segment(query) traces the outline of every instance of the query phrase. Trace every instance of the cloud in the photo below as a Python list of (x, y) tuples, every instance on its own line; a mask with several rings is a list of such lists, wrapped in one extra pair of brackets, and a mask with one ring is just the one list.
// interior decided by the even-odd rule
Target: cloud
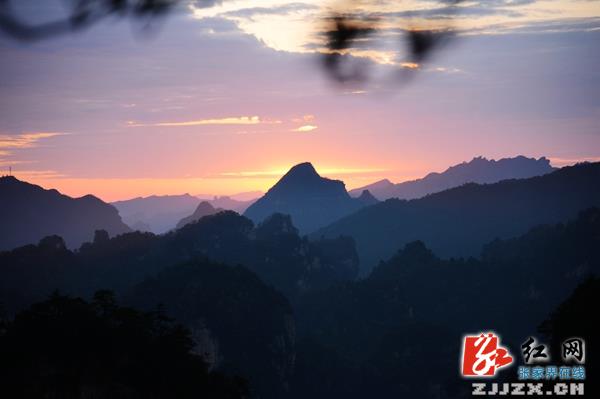
[(128, 121), (127, 125), (131, 127), (184, 127), (210, 125), (248, 125), (271, 124), (281, 124), (280, 120), (263, 119), (258, 116), (241, 116), (239, 117), (235, 117), (215, 118), (186, 121), (172, 122), (163, 122), (146, 124), (144, 123), (139, 123), (132, 121)]
[[(394, 1), (366, 0), (359, 2), (341, 1), (335, 7), (317, 0), (269, 0), (253, 7), (241, 0), (220, 1), (212, 0), (194, 0), (190, 6), (194, 18), (201, 19), (219, 17), (231, 21), (242, 31), (257, 38), (267, 46), (277, 50), (317, 53), (324, 51), (323, 36), (328, 34), (324, 24), (314, 23), (329, 19), (332, 10), (356, 21), (371, 21), (375, 30), (370, 38), (362, 38), (361, 43), (363, 50), (371, 50), (370, 58), (378, 64), (389, 64), (401, 51), (395, 49), (392, 57), (380, 50), (380, 46), (390, 40), (396, 43), (401, 30), (416, 29), (452, 30), (459, 34), (477, 33), (483, 30), (488, 34), (497, 34), (514, 29), (522, 30), (542, 22), (560, 18), (558, 24), (570, 25), (573, 18), (598, 17), (599, 8), (594, 7), (594, 1), (571, 0), (555, 1), (523, 0), (432, 0)], [(353, 48), (350, 54), (357, 55)]]
[(299, 123), (307, 123), (312, 122), (315, 120), (315, 116), (310, 114), (308, 114), (300, 117), (296, 117), (291, 119), (292, 122)]
[[(40, 140), (57, 136), (65, 135), (68, 133), (52, 132), (33, 132), (29, 133), (25, 133), (14, 135), (0, 135), (0, 149), (11, 149), (30, 148), (35, 146), (39, 140)], [(0, 155), (6, 155), (9, 153), (6, 151), (2, 151)]]
[(54, 132), (27, 132), (29, 133), (15, 134), (0, 134), (0, 167), (11, 166), (19, 164), (32, 163), (28, 161), (17, 160), (6, 158), (12, 156), (12, 151), (30, 148), (37, 146), (38, 141), (52, 137), (65, 135), (68, 133)]
[(318, 127), (315, 125), (304, 125), (302, 126), (292, 130), (298, 132), (310, 132), (316, 130)]

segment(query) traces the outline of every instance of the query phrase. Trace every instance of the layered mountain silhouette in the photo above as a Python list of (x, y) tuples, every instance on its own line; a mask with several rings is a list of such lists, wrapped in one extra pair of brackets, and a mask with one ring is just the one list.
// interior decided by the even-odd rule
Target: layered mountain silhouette
[[(410, 242), (388, 260), (379, 264), (367, 278), (310, 293), (295, 309), (299, 338), (297, 366), (298, 392), (296, 397), (326, 398), (401, 397), (416, 398), (469, 397), (471, 393), (457, 394), (466, 384), (457, 371), (456, 361), (465, 331), (486, 331), (492, 329), (501, 333), (503, 342), (517, 354), (522, 343), (542, 325), (542, 332), (552, 334), (552, 359), (560, 358), (561, 341), (572, 336), (592, 337), (598, 335), (598, 311), (590, 310), (589, 305), (598, 301), (598, 280), (587, 280), (600, 271), (600, 209), (592, 208), (581, 212), (574, 220), (556, 225), (538, 226), (520, 237), (495, 241), (485, 246), (481, 259), (440, 259), (422, 241)], [(585, 386), (586, 394), (591, 394), (598, 384), (590, 380)], [(538, 338), (549, 343), (548, 334)], [(579, 285), (570, 300), (563, 303)], [(543, 323), (556, 310), (553, 316)]]
[(373, 201), (373, 197), (366, 193), (359, 199), (351, 198), (342, 181), (324, 178), (319, 175), (311, 163), (300, 163), (293, 167), (261, 198), (249, 207), (244, 214), (256, 223), (261, 222), (274, 213), (290, 214), (294, 224), (299, 230), (301, 234), (309, 233), (357, 210)]
[[(226, 196), (215, 196), (211, 199), (201, 199), (195, 196), (188, 194), (182, 195), (175, 195), (140, 197), (128, 200), (113, 202), (112, 204), (118, 209), (123, 221), (135, 230), (152, 232), (156, 234), (161, 234), (169, 231), (175, 227), (184, 218), (188, 217), (194, 212), (201, 202), (206, 202), (215, 208), (235, 211), (242, 214), (248, 206), (254, 202), (254, 200), (240, 200)], [(240, 195), (244, 198), (253, 193), (245, 193)]]
[(379, 200), (374, 196), (373, 196), (369, 190), (365, 189), (357, 199), (357, 200), (365, 206), (368, 206), (373, 205), (379, 202)]
[(247, 198), (251, 195), (257, 195), (256, 197), (249, 199), (238, 199), (237, 196), (215, 196), (211, 199), (203, 200), (210, 203), (213, 207), (217, 208), (221, 208), (225, 210), (231, 210), (236, 212), (240, 214), (243, 214), (247, 208), (255, 202), (263, 194), (259, 192), (250, 192), (246, 193), (239, 194), (240, 198)]
[(117, 208), (124, 222), (133, 227), (147, 228), (147, 230), (138, 229), (141, 231), (149, 231), (158, 234), (164, 233), (174, 228), (179, 220), (192, 214), (201, 200), (189, 194), (182, 195), (153, 196), (147, 197), (140, 197), (128, 200), (114, 202), (111, 204)]
[(95, 233), (93, 242), (82, 245), (77, 252), (69, 250), (59, 236), (44, 237), (37, 245), (29, 245), (0, 253), (0, 329), (4, 314), (13, 315), (57, 290), (63, 294), (88, 298), (99, 290), (110, 290), (138, 307), (155, 311), (160, 304), (191, 331), (194, 341), (194, 351), (204, 357), (213, 367), (250, 377), (251, 389), (259, 391), (261, 398), (281, 398), (289, 385), (295, 357), (295, 325), (290, 305), (311, 291), (324, 289), (334, 284), (353, 280), (358, 275), (358, 258), (351, 238), (314, 241), (299, 236), (288, 215), (274, 214), (257, 227), (248, 219), (231, 210), (204, 217), (168, 234), (158, 235), (136, 231), (112, 237), (102, 230)]
[(72, 198), (62, 194), (55, 190), (46, 190), (39, 186), (23, 182), (12, 176), (0, 177), (0, 250), (5, 250), (32, 243), (36, 243), (42, 238), (49, 235), (57, 234), (63, 237), (68, 247), (77, 248), (84, 242), (91, 240), (95, 230), (103, 229), (112, 235), (124, 233), (130, 231), (129, 227), (122, 222), (117, 210), (112, 206), (91, 195), (87, 195), (80, 198)]
[(373, 267), (378, 261), (389, 257), (399, 248), (411, 241), (422, 240), (440, 257), (477, 256), (483, 244), (496, 238), (507, 238), (521, 234), (537, 224), (561, 222), (574, 217), (579, 211), (588, 207), (600, 205), (600, 162), (566, 167), (546, 175), (525, 179), (503, 181), (498, 183), (481, 185), (472, 183), (414, 200), (392, 199), (360, 210), (314, 233), (312, 237), (336, 237), (341, 234), (355, 238), (363, 270)]
[(193, 213), (193, 214), (182, 219), (177, 223), (176, 228), (179, 229), (188, 224), (200, 220), (202, 217), (215, 214), (224, 210), (222, 209), (213, 207), (210, 203), (206, 201), (202, 201), (197, 207)]
[(55, 235), (43, 238), (37, 245), (29, 245), (0, 253), (0, 302), (9, 310), (40, 300), (55, 289), (70, 295), (89, 295), (98, 289), (109, 289), (122, 294), (135, 284), (169, 266), (201, 258), (206, 258), (231, 265), (242, 265), (257, 274), (263, 281), (279, 290), (292, 300), (312, 290), (326, 287), (337, 282), (352, 280), (358, 275), (359, 267), (353, 240), (347, 237), (310, 241), (305, 237), (299, 236), (288, 215), (274, 214), (262, 223), (256, 226), (247, 218), (232, 211), (224, 211), (216, 214), (207, 216), (164, 235), (138, 232), (127, 233), (111, 238), (106, 231), (100, 230), (95, 233), (93, 241), (82, 245), (77, 252), (69, 251), (61, 237)]
[(395, 184), (386, 179), (350, 191), (350, 196), (357, 197), (365, 189), (369, 190), (372, 194), (380, 200), (392, 198), (407, 199), (419, 198), (429, 194), (438, 192), (468, 183), (495, 183), (505, 179), (526, 178), (538, 176), (551, 172), (556, 169), (551, 166), (549, 160), (544, 157), (537, 159), (518, 156), (513, 158), (505, 158), (497, 161), (479, 157), (474, 158), (470, 161), (453, 166), (441, 173), (431, 173), (421, 179)]
[[(240, 375), (247, 378), (252, 398), (469, 397), (468, 383), (460, 377), (455, 362), (465, 333), (492, 330), (501, 332), (503, 343), (515, 353), (526, 338), (542, 323), (542, 331), (552, 335), (538, 338), (557, 347), (565, 337), (597, 335), (597, 312), (591, 312), (584, 306), (597, 300), (598, 280), (585, 280), (600, 271), (600, 209), (592, 208), (564, 216), (598, 200), (600, 164), (575, 165), (544, 176), (485, 185), (469, 184), (412, 201), (391, 200), (364, 208), (341, 221), (354, 219), (365, 213), (373, 242), (400, 242), (412, 232), (429, 233), (424, 242), (410, 240), (397, 246), (389, 257), (363, 279), (357, 279), (358, 259), (352, 237), (325, 238), (312, 241), (300, 236), (289, 215), (275, 213), (258, 225), (230, 210), (207, 216), (163, 235), (133, 232), (111, 237), (104, 231), (96, 232), (93, 241), (70, 251), (58, 235), (43, 238), (37, 245), (29, 245), (0, 253), (0, 367), (8, 379), (25, 368), (35, 382), (66, 388), (81, 386), (78, 379), (63, 380), (65, 371), (78, 377), (90, 367), (107, 380), (82, 379), (83, 387), (109, 387), (97, 397), (128, 396), (141, 384), (154, 396), (155, 382), (144, 383), (144, 378), (165, 373), (165, 378), (156, 384), (180, 383), (169, 379), (187, 368), (180, 367), (183, 354), (200, 355), (217, 375)], [(480, 258), (443, 259), (430, 244), (463, 247), (486, 237), (511, 237), (484, 241)], [(135, 346), (141, 338), (167, 334), (166, 346)], [(539, 219), (562, 221), (513, 233)], [(187, 329), (162, 328), (170, 315)], [(114, 338), (114, 344), (87, 345), (99, 336)], [(5, 386), (17, 386), (27, 390), (26, 379), (16, 379)], [(194, 381), (207, 373), (185, 373), (187, 382)], [(152, 374), (128, 374), (151, 364)], [(594, 394), (595, 381), (586, 380), (586, 392)], [(100, 357), (101, 375), (89, 361)], [(113, 290), (123, 309), (104, 290)], [(29, 362), (14, 364), (24, 352)], [(219, 392), (207, 397), (237, 397)], [(585, 283), (564, 303), (578, 283)], [(121, 378), (122, 384), (112, 385), (114, 378)], [(81, 296), (89, 301), (61, 296)], [(47, 295), (58, 289), (62, 295)]]

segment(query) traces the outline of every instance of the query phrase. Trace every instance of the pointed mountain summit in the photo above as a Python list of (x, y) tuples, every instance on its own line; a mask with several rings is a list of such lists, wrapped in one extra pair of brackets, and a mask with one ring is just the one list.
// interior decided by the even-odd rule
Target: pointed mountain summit
[(213, 207), (210, 203), (206, 201), (202, 201), (197, 207), (192, 215), (186, 217), (180, 220), (176, 225), (176, 229), (179, 229), (186, 225), (197, 221), (206, 216), (212, 215), (223, 211), (223, 209)]
[(333, 180), (321, 177), (310, 162), (305, 162), (292, 167), (279, 181), (276, 185), (271, 188), (267, 194), (274, 196), (283, 195), (294, 195), (292, 194), (305, 195), (308, 193), (313, 193), (319, 195), (347, 197), (348, 195), (343, 182), (338, 180)]
[(305, 162), (291, 168), (266, 194), (247, 209), (244, 215), (251, 219), (256, 223), (260, 223), (273, 214), (278, 213), (290, 215), (294, 224), (302, 234), (309, 233), (357, 210), (364, 206), (361, 201), (351, 198), (346, 190), (345, 185), (342, 181), (329, 179), (321, 177), (310, 162)]
[(129, 227), (123, 223), (116, 208), (91, 195), (87, 195), (80, 198), (74, 198), (64, 195), (53, 189), (47, 190), (39, 186), (22, 181), (12, 176), (0, 177), (0, 250), (12, 249), (18, 246), (29, 244), (35, 244), (44, 237), (52, 235), (58, 235), (62, 237), (70, 248), (78, 248), (83, 242), (91, 241), (96, 230), (105, 230), (111, 235), (121, 234), (130, 231)]
[(363, 190), (361, 194), (357, 199), (360, 202), (364, 205), (367, 206), (373, 205), (379, 202), (379, 200), (373, 196), (369, 190)]
[(356, 197), (360, 196), (365, 190), (369, 191), (372, 195), (374, 192), (377, 198), (385, 198), (381, 195), (387, 196), (388, 192), (392, 192), (396, 185), (388, 179), (383, 179), (378, 181), (362, 187), (350, 190), (349, 193), (351, 196)]

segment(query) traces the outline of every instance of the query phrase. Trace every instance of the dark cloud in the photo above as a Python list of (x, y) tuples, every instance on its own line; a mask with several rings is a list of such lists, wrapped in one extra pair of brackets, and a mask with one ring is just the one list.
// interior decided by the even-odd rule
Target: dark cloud
[(218, 5), (222, 4), (224, 0), (188, 0), (190, 4), (196, 7), (201, 8), (209, 8)]
[[(27, 5), (34, 17), (30, 19), (28, 15), (23, 16), (16, 13), (12, 0), (0, 0), (0, 32), (15, 39), (23, 41), (31, 41), (44, 39), (66, 33), (83, 30), (110, 16), (127, 17), (144, 21), (148, 27), (151, 20), (163, 16), (177, 5), (179, 0), (73, 0), (67, 3), (65, 17), (39, 23), (29, 22), (50, 6), (43, 4), (37, 7), (29, 1)], [(55, 11), (56, 3), (50, 3), (51, 11)]]

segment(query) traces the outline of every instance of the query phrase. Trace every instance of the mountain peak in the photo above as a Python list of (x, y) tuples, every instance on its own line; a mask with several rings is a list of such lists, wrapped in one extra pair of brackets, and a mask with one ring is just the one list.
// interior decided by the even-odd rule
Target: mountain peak
[(365, 189), (357, 199), (359, 201), (363, 204), (369, 206), (367, 205), (372, 205), (379, 202), (377, 198), (373, 196), (369, 190)]
[(291, 215), (295, 225), (301, 233), (308, 233), (356, 210), (361, 207), (362, 203), (351, 198), (346, 190), (345, 185), (342, 181), (325, 178), (319, 175), (312, 164), (307, 161), (294, 166), (261, 198), (247, 208), (244, 214), (256, 223), (260, 223), (274, 213), (279, 213)]
[(294, 166), (283, 176), (281, 180), (298, 179), (312, 179), (321, 177), (316, 170), (313, 165), (309, 162), (304, 162)]
[(210, 203), (206, 201), (202, 201), (197, 207), (194, 213), (197, 214), (197, 213), (201, 213), (203, 214), (207, 212), (211, 212), (215, 210), (215, 209)]
[(35, 242), (46, 236), (55, 235), (61, 236), (70, 248), (77, 248), (83, 243), (91, 239), (95, 230), (107, 230), (112, 236), (131, 231), (122, 221), (116, 209), (112, 206), (91, 195), (87, 195), (80, 198), (73, 198), (63, 194), (54, 189), (48, 189), (20, 180), (13, 176), (5, 176), (0, 178), (0, 240), (0, 251)]
[(215, 208), (212, 204), (207, 201), (201, 201), (196, 208), (192, 215), (186, 217), (180, 220), (176, 225), (176, 229), (179, 229), (183, 227), (188, 224), (196, 222), (206, 216), (213, 215), (224, 210), (220, 208)]

